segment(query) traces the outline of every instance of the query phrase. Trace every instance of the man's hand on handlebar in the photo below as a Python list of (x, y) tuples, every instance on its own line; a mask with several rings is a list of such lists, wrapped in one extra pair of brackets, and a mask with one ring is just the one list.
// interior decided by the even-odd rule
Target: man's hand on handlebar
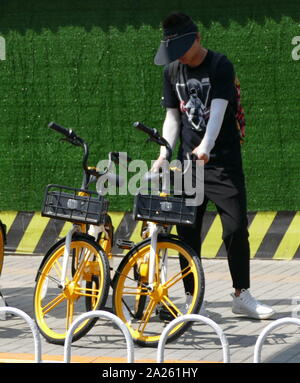
[(166, 160), (164, 156), (159, 156), (157, 160), (156, 159), (152, 166), (150, 172), (152, 172), (157, 173), (162, 166), (163, 162)]
[(208, 163), (209, 159), (209, 155), (198, 149), (201, 149), (199, 145), (198, 147), (195, 148), (192, 153), (200, 160), (201, 160), (205, 163), (204, 164)]

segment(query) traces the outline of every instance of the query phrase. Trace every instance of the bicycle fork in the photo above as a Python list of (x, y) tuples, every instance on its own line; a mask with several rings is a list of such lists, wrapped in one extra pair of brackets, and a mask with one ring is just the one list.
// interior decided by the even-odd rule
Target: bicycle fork
[[(155, 274), (157, 258), (156, 259), (157, 247), (157, 241), (158, 235), (161, 231), (161, 229), (158, 225), (153, 223), (149, 223), (149, 232), (151, 240), (150, 246), (149, 263), (149, 271), (148, 288), (153, 292), (153, 288), (155, 279)], [(161, 261), (161, 281), (160, 281), (163, 285), (166, 281), (167, 275), (167, 250), (164, 250)]]
[(69, 231), (67, 234), (65, 243), (65, 247), (64, 251), (62, 268), (60, 286), (61, 284), (61, 288), (64, 289), (66, 284), (66, 277), (68, 265), (69, 258), (70, 254), (72, 237), (75, 232), (79, 231), (79, 227), (77, 225), (73, 225), (73, 226)]

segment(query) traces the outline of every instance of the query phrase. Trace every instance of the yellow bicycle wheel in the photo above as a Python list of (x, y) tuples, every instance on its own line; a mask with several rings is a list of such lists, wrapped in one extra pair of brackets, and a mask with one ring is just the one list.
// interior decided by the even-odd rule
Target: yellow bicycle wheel
[[(181, 315), (186, 314), (198, 313), (203, 300), (204, 292), (204, 275), (200, 259), (192, 249), (176, 237), (158, 237), (156, 257), (156, 266), (153, 286), (149, 286), (149, 265), (150, 239), (144, 241), (131, 250), (122, 261), (117, 269), (114, 284), (113, 302), (116, 315), (120, 317), (128, 327), (135, 342), (141, 346), (156, 347), (159, 341), (162, 332), (167, 322)], [(182, 334), (191, 325), (191, 321), (180, 324), (171, 331), (167, 341), (172, 341)], [(192, 295), (186, 295), (187, 286), (192, 287)]]
[[(51, 343), (64, 345), (66, 334), (71, 324), (78, 316), (87, 311), (100, 309), (105, 304), (108, 294), (110, 284), (109, 265), (105, 254), (99, 245), (84, 234), (80, 234), (73, 237), (71, 244), (71, 254), (68, 264), (66, 282), (64, 288), (61, 284), (61, 278), (65, 245), (64, 241), (59, 242), (50, 252), (39, 271), (37, 276), (34, 297), (34, 309), (36, 322), (44, 338)], [(73, 341), (78, 340), (90, 330), (97, 320), (97, 318), (85, 320), (75, 331)]]

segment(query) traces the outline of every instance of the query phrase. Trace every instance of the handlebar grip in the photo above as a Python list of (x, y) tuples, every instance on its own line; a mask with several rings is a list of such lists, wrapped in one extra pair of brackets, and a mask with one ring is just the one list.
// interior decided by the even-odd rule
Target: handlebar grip
[(187, 159), (193, 162), (197, 161), (198, 159), (198, 158), (194, 153), (190, 152), (189, 151), (186, 155)]
[(128, 156), (127, 153), (119, 152), (110, 152), (110, 157), (113, 162), (117, 164), (119, 164), (120, 161), (125, 161), (123, 162), (130, 163), (132, 161), (131, 157)]
[(136, 122), (132, 125), (136, 128), (151, 136), (157, 136), (157, 130), (153, 128), (150, 128), (146, 126), (140, 122)]
[(75, 133), (70, 129), (67, 129), (53, 122), (52, 122), (48, 124), (48, 127), (64, 135), (68, 138), (72, 138), (76, 137)]

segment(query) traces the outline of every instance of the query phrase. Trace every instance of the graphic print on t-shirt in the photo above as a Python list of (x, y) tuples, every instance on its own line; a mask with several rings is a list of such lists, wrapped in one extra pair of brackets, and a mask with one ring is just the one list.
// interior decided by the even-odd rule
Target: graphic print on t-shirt
[(209, 117), (210, 112), (209, 103), (209, 98), (211, 89), (211, 85), (208, 77), (199, 80), (194, 78), (188, 80), (186, 84), (176, 83), (176, 89), (180, 102), (180, 107), (182, 112), (186, 114), (190, 123), (195, 130), (201, 132), (205, 131), (206, 127)]

